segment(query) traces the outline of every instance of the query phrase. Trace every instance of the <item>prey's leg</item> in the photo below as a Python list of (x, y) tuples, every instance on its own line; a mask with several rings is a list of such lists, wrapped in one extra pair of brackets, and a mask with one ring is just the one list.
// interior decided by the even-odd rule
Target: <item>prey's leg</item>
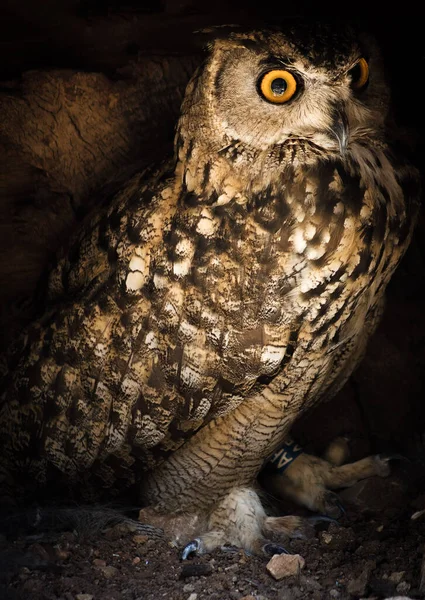
[[(282, 498), (287, 498), (313, 511), (333, 517), (338, 517), (344, 511), (337, 495), (330, 490), (348, 487), (363, 479), (374, 476), (387, 477), (390, 471), (389, 463), (390, 457), (380, 455), (370, 456), (353, 463), (342, 464), (348, 457), (349, 452), (346, 438), (337, 438), (328, 448), (325, 453), (325, 459), (302, 452), (286, 464), (279, 456), (279, 452), (274, 456), (263, 472), (261, 480), (265, 488), (276, 496)], [(287, 450), (283, 457), (288, 456)]]

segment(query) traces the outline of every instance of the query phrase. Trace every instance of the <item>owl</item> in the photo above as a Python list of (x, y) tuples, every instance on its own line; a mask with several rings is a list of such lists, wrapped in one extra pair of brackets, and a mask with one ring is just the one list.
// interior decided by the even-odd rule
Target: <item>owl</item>
[(267, 517), (256, 487), (256, 476), (282, 443), (295, 420), (307, 409), (338, 391), (356, 367), (382, 312), (385, 289), (410, 240), (419, 201), (419, 176), (398, 153), (391, 127), (390, 98), (375, 42), (350, 28), (291, 24), (280, 30), (215, 30), (204, 62), (189, 82), (176, 129), (174, 158), (137, 175), (103, 210), (97, 210), (64, 248), (48, 277), (43, 316), (23, 333), (3, 360), (4, 379), (0, 410), (2, 496), (25, 498), (42, 491), (50, 497), (61, 490), (76, 497), (102, 498), (130, 487), (137, 489), (146, 519), (161, 520), (180, 540), (183, 529), (194, 537), (183, 553), (210, 551), (221, 544), (232, 544), (254, 553), (277, 551), (273, 540), (293, 529), (292, 517)]

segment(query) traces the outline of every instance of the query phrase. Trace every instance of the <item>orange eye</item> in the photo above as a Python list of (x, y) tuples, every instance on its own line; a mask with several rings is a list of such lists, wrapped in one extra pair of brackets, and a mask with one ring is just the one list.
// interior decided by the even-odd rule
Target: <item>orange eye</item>
[(347, 72), (351, 77), (351, 88), (357, 91), (363, 89), (367, 85), (369, 78), (369, 67), (367, 62), (365, 58), (360, 58), (356, 64)]
[(259, 86), (262, 96), (269, 102), (278, 104), (285, 103), (293, 97), (297, 89), (297, 83), (293, 75), (289, 72), (285, 70), (273, 70), (262, 76)]

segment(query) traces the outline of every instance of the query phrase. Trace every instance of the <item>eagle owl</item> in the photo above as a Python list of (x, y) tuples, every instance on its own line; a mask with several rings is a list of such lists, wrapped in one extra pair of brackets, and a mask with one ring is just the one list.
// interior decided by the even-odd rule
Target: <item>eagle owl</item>
[(72, 239), (49, 274), (43, 316), (23, 333), (5, 358), (0, 418), (2, 495), (24, 498), (41, 488), (99, 497), (135, 485), (152, 515), (167, 515), (178, 524), (180, 515), (192, 515), (196, 537), (189, 550), (205, 551), (227, 542), (257, 553), (268, 547), (269, 534), (287, 530), (285, 519), (267, 517), (253, 483), (300, 413), (341, 387), (357, 364), (382, 311), (384, 291), (409, 242), (417, 209), (418, 173), (397, 154), (391, 132), (390, 100), (375, 42), (349, 28), (291, 25), (280, 31), (221, 31), (208, 45), (208, 56), (188, 84), (175, 137), (174, 159), (135, 177), (103, 210), (98, 210)]

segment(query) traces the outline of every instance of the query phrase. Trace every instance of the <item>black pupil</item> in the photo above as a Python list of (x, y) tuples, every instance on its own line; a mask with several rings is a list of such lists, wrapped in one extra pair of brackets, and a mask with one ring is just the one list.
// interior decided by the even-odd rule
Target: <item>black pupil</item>
[(362, 70), (360, 64), (361, 63), (357, 63), (351, 70), (350, 68), (349, 74), (351, 75), (352, 81), (354, 84), (358, 82), (361, 78), (362, 74)]
[(279, 96), (284, 94), (287, 88), (287, 82), (282, 78), (277, 78), (272, 81), (271, 85), (271, 89), (274, 95)]

